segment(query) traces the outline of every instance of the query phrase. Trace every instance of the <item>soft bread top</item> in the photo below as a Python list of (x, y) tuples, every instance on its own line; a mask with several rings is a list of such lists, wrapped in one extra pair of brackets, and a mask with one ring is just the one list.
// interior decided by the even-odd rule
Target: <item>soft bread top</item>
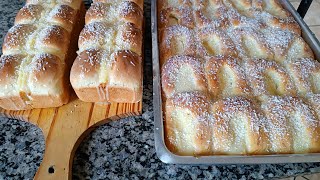
[(166, 144), (172, 152), (181, 155), (241, 154), (246, 155), (288, 153), (301, 153), (320, 152), (320, 63), (314, 59), (313, 52), (301, 36), (301, 29), (289, 12), (276, 0), (162, 0), (157, 1), (161, 75), (162, 91), (165, 112), (164, 117)]
[(86, 24), (81, 33), (79, 39), (79, 50), (78, 55), (71, 69), (70, 80), (73, 87), (79, 99), (88, 102), (116, 102), (131, 103), (140, 101), (142, 96), (142, 34), (143, 12), (141, 8), (143, 5), (141, 1), (123, 1), (119, 0), (115, 1), (97, 0), (92, 3), (90, 8), (86, 14)]
[(0, 59), (0, 106), (6, 109), (19, 110), (35, 108), (58, 107), (68, 102), (69, 93), (66, 78), (66, 74), (69, 45), (72, 33), (79, 21), (80, 13), (81, 0), (28, 0), (23, 8), (21, 8), (16, 17), (15, 24), (8, 32), (4, 39), (2, 50), (3, 54)]

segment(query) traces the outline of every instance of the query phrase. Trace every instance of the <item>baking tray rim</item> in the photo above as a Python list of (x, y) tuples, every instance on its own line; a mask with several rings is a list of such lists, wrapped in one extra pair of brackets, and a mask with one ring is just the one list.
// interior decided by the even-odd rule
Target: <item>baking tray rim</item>
[[(291, 163), (314, 162), (320, 162), (320, 153), (296, 154), (283, 154), (261, 155), (223, 155), (201, 156), (197, 157), (191, 156), (182, 156), (172, 153), (167, 147), (165, 143), (164, 136), (163, 114), (162, 107), (161, 87), (160, 78), (159, 52), (157, 20), (157, 0), (151, 0), (151, 22), (152, 44), (152, 53), (153, 75), (153, 97), (154, 119), (154, 133), (156, 154), (161, 161), (165, 163), (176, 164), (224, 164), (265, 164), (272, 163), (276, 164), (281, 163)], [(320, 60), (320, 44), (318, 40), (288, 0), (279, 0), (283, 7), (291, 13), (301, 28), (303, 38), (311, 48), (313, 51), (317, 60)]]

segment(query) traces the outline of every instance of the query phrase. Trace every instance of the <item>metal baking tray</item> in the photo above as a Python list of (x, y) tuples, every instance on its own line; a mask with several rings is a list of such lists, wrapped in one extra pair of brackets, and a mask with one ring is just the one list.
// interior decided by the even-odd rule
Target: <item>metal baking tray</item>
[[(151, 20), (152, 42), (153, 66), (153, 96), (154, 116), (155, 146), (157, 155), (161, 161), (165, 163), (180, 164), (253, 164), (276, 163), (287, 163), (310, 162), (320, 162), (320, 153), (304, 154), (290, 154), (268, 155), (252, 155), (248, 156), (242, 155), (217, 155), (196, 157), (192, 156), (182, 156), (176, 155), (169, 151), (165, 144), (164, 135), (163, 114), (162, 107), (160, 75), (159, 56), (158, 36), (157, 21), (157, 0), (152, 0), (151, 5)], [(283, 6), (286, 9), (293, 15), (295, 19), (301, 27), (302, 31), (302, 36), (309, 45), (313, 51), (317, 60), (320, 61), (320, 43), (294, 8), (289, 2), (288, 0), (280, 0), (280, 2)]]

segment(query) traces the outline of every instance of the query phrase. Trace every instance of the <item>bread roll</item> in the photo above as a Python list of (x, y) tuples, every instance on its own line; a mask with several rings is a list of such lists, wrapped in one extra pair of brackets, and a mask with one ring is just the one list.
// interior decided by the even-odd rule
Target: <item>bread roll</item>
[(208, 58), (205, 64), (205, 71), (206, 77), (208, 84), (208, 89), (210, 93), (214, 99), (225, 97), (240, 96), (245, 96), (250, 94), (251, 90), (248, 85), (245, 78), (245, 74), (243, 69), (240, 65), (240, 62), (236, 59), (232, 57), (218, 56), (216, 57), (212, 57)]
[(161, 50), (160, 59), (160, 65), (164, 64), (170, 57), (177, 55), (187, 55), (196, 57), (197, 55), (197, 49), (195, 36), (194, 31), (186, 27), (178, 25), (174, 25), (164, 29), (164, 30), (160, 32), (160, 52)]
[(159, 26), (158, 24), (159, 29), (163, 29), (174, 25), (181, 25), (190, 28), (194, 28), (195, 26), (195, 24), (193, 18), (193, 12), (187, 9), (179, 8), (169, 8), (165, 9), (160, 12), (159, 21)]
[(207, 84), (203, 67), (201, 64), (201, 61), (202, 60), (186, 56), (174, 56), (168, 60), (166, 64), (162, 67), (162, 85), (164, 93), (166, 97), (172, 97), (175, 93), (193, 91), (200, 91), (206, 92)]
[(267, 59), (271, 59), (270, 60), (274, 58), (274, 54), (269, 45), (266, 41), (262, 33), (261, 33), (253, 28), (237, 28), (235, 29), (230, 31), (228, 34), (231, 38), (236, 46), (239, 56), (244, 59), (248, 57)]
[(320, 138), (319, 134), (320, 130), (320, 122), (316, 115), (315, 111), (311, 107), (304, 103), (301, 99), (293, 97), (288, 96), (284, 97), (279, 97), (273, 96), (263, 103), (262, 108), (266, 115), (268, 119), (267, 125), (270, 132), (269, 134), (271, 145), (271, 152), (276, 153), (297, 153), (320, 152)]
[[(111, 3), (118, 4), (123, 2), (123, 0), (93, 0), (94, 3), (98, 2), (105, 3)], [(139, 6), (142, 11), (144, 8), (144, 3), (143, 5), (144, 1), (142, 0), (128, 0), (126, 1), (132, 2)]]
[(231, 98), (226, 98), (215, 102), (212, 107), (212, 122), (213, 120), (212, 130), (213, 136), (212, 134), (213, 141), (212, 139), (213, 154), (241, 154), (245, 155), (250, 154), (268, 154), (269, 148), (270, 146), (268, 130), (264, 124), (266, 119), (261, 112), (260, 112), (254, 107), (257, 105), (248, 99), (241, 97), (233, 97)]
[(279, 30), (279, 29), (268, 28), (263, 30), (264, 35), (265, 39), (266, 42), (273, 51), (274, 55), (274, 60), (280, 63), (285, 64), (289, 61), (292, 60), (299, 58), (309, 58), (314, 59), (314, 57), (313, 53), (310, 48), (304, 40), (300, 37), (295, 34), (288, 31)]
[(186, 92), (182, 93), (178, 93), (174, 96), (166, 101), (165, 128), (167, 144), (174, 153), (181, 155), (208, 155), (211, 151), (211, 127), (210, 122), (208, 117), (208, 113), (210, 109), (210, 103), (205, 95), (197, 92)]
[(199, 47), (200, 45), (198, 52), (199, 56), (212, 56), (223, 55), (227, 56), (238, 57), (238, 52), (236, 47), (232, 40), (226, 33), (222, 31), (217, 28), (209, 27), (205, 27), (200, 30), (197, 34), (198, 35), (197, 37), (200, 42), (199, 43)]
[(296, 89), (289, 75), (283, 67), (274, 61), (270, 61), (263, 59), (248, 59), (243, 65), (245, 70), (247, 79), (250, 83), (249, 83), (253, 91), (253, 95), (257, 97), (258, 99), (262, 100), (268, 96), (272, 95), (277, 96), (289, 95), (294, 96), (296, 95)]
[(320, 63), (309, 58), (301, 58), (290, 61), (286, 65), (287, 69), (291, 77), (297, 88), (298, 93), (302, 95), (308, 94), (309, 93), (320, 94)]

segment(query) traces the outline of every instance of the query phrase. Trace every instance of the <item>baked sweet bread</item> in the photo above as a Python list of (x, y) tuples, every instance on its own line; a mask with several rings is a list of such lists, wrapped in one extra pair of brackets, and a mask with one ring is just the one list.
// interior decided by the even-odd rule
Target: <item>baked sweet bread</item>
[(319, 82), (320, 76), (320, 63), (309, 58), (299, 58), (293, 60), (286, 64), (285, 65), (294, 83), (297, 88), (297, 92), (303, 96), (304, 95), (308, 93), (320, 94), (320, 80)]
[[(93, 0), (93, 2), (99, 3), (97, 2), (106, 3), (110, 3), (119, 4), (123, 2), (123, 0)], [(142, 0), (127, 0), (128, 2), (132, 2), (139, 6), (141, 10), (144, 10), (144, 3), (143, 5), (144, 1)]]
[(197, 57), (197, 49), (195, 37), (193, 30), (181, 25), (174, 25), (167, 28), (166, 28), (162, 31), (160, 31), (160, 47), (161, 51), (160, 58), (160, 63), (161, 65), (165, 63), (170, 57), (177, 55), (187, 55), (195, 57)]
[(238, 53), (236, 49), (235, 43), (233, 43), (232, 39), (224, 32), (216, 28), (209, 26), (210, 27), (205, 27), (199, 30), (199, 31), (197, 35), (199, 42), (200, 40), (198, 51), (199, 56), (203, 57), (206, 56), (222, 55), (229, 56), (238, 57)]
[(300, 98), (296, 97), (287, 96), (283, 97), (276, 96), (272, 96), (267, 99), (261, 106), (266, 115), (268, 123), (267, 123), (271, 145), (270, 151), (274, 153), (297, 153), (320, 152), (320, 138), (319, 134), (320, 130), (320, 123), (317, 117), (314, 109), (303, 102)]
[(91, 5), (90, 9), (87, 11), (85, 20), (86, 24), (81, 33), (79, 39), (79, 48), (78, 55), (72, 67), (70, 77), (71, 84), (80, 100), (88, 102), (108, 102), (131, 103), (140, 101), (142, 97), (142, 36), (143, 10), (140, 8), (143, 7), (143, 1), (138, 0), (134, 1), (123, 1), (95, 0)]
[(165, 129), (167, 143), (171, 150), (176, 153), (183, 155), (206, 155), (210, 154), (211, 150), (211, 138), (212, 128), (209, 123), (208, 117), (210, 109), (210, 102), (206, 96), (198, 92), (185, 92), (181, 93), (177, 93), (170, 98), (166, 100)]
[(173, 153), (188, 156), (233, 154), (246, 155), (288, 153), (309, 153), (320, 152), (319, 136), (320, 130), (320, 67), (311, 49), (301, 36), (301, 31), (300, 27), (289, 12), (283, 8), (277, 0), (161, 0), (157, 2), (162, 95), (162, 101), (165, 102), (164, 109), (164, 120), (166, 144)]
[(296, 89), (290, 77), (285, 68), (280, 65), (274, 61), (270, 61), (263, 59), (247, 59), (243, 64), (244, 70), (246, 74), (246, 78), (250, 85), (254, 96), (260, 99), (264, 99), (267, 96), (273, 95), (277, 96), (281, 96), (286, 95), (296, 96)]
[(166, 63), (163, 67), (162, 72), (162, 77), (163, 91), (166, 97), (170, 97), (177, 93), (187, 91), (202, 91), (207, 92), (207, 85), (204, 71), (205, 72), (200, 60), (192, 57), (186, 56), (172, 56)]
[(85, 8), (81, 0), (27, 0), (25, 6), (18, 12), (15, 20), (15, 24), (8, 32), (4, 40), (2, 50), (3, 54), (0, 59), (0, 106), (5, 109), (14, 110), (20, 110), (38, 108), (57, 107), (67, 103), (69, 98), (69, 83), (68, 79), (71, 65), (76, 56), (77, 44), (77, 39), (84, 21)]
[(256, 106), (251, 100), (240, 96), (236, 97), (224, 98), (217, 101), (212, 104), (211, 112), (212, 132), (212, 146), (213, 148), (211, 153), (216, 154), (244, 154), (242, 155), (251, 154), (267, 154), (271, 143), (269, 141), (269, 132), (265, 125), (265, 119), (263, 115)]
[(231, 57), (221, 56), (214, 56), (207, 58), (205, 64), (204, 63), (205, 69), (206, 78), (208, 85), (208, 89), (211, 96), (215, 99), (224, 97), (241, 96), (245, 96), (250, 94), (251, 90), (246, 81), (245, 76), (244, 69), (240, 65), (239, 59)]

